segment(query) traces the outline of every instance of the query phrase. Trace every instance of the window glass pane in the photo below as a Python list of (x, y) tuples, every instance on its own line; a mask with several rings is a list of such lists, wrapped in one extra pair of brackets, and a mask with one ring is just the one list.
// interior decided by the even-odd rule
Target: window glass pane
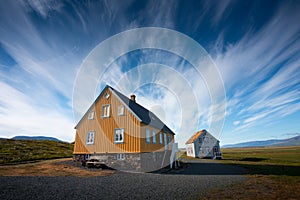
[(163, 142), (162, 132), (161, 134), (160, 132), (160, 144), (164, 143)]
[(119, 106), (118, 109), (118, 115), (124, 115), (124, 106)]
[(85, 138), (87, 138), (86, 143), (89, 144), (93, 144), (94, 142), (94, 133), (95, 132), (91, 131), (87, 133), (87, 137)]
[(150, 143), (150, 130), (148, 129), (146, 129), (146, 142), (149, 143)]
[(94, 111), (92, 111), (89, 113), (89, 117), (87, 118), (91, 119), (94, 119)]
[(153, 141), (154, 145), (156, 142), (156, 132), (154, 131), (152, 133)]
[(103, 105), (102, 108), (102, 117), (109, 117), (110, 105)]
[(124, 134), (124, 129), (115, 129), (115, 142), (118, 143), (122, 143), (123, 142)]

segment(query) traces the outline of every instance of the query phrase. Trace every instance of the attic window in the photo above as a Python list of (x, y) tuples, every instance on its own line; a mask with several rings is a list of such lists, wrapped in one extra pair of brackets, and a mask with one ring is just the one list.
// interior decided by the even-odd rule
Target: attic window
[(119, 116), (124, 115), (124, 106), (122, 105), (118, 107), (118, 114)]
[(108, 94), (107, 92), (104, 96), (105, 99), (108, 99), (110, 96), (109, 92)]
[(94, 120), (94, 111), (91, 111), (89, 114), (88, 119), (92, 120), (93, 118)]
[(104, 105), (102, 107), (102, 117), (104, 118), (105, 117), (109, 117), (110, 115), (110, 105), (108, 104)]

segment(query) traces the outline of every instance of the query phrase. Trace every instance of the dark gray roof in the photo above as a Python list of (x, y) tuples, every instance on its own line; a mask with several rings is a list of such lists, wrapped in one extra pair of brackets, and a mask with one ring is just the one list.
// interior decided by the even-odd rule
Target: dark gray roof
[(132, 112), (140, 119), (142, 123), (152, 126), (165, 132), (167, 132), (175, 135), (175, 133), (167, 126), (153, 113), (139, 104), (131, 100), (127, 97), (121, 93), (110, 86), (106, 85), (106, 86), (99, 95), (88, 110), (75, 127), (75, 129), (76, 129), (91, 108), (98, 100), (104, 91), (108, 88), (110, 88), (130, 110)]
[(113, 91), (114, 91), (117, 96), (122, 100), (124, 104), (126, 104), (133, 113), (139, 117), (139, 118), (144, 124), (149, 125), (164, 131), (175, 135), (175, 133), (167, 126), (153, 113), (139, 104), (134, 101), (131, 100), (127, 97), (118, 91), (113, 88), (109, 86), (108, 87)]

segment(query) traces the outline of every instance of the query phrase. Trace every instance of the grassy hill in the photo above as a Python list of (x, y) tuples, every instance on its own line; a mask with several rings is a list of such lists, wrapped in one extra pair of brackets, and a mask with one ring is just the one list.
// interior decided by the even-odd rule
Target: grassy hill
[(235, 144), (223, 145), (222, 148), (237, 148), (254, 147), (265, 147), (288, 146), (300, 146), (300, 135), (296, 136), (291, 138), (283, 139), (267, 140), (261, 141), (254, 141), (239, 143)]
[(72, 157), (73, 149), (73, 144), (62, 142), (43, 140), (22, 140), (4, 139), (0, 141), (0, 164), (4, 164), (23, 163), (31, 161), (45, 160), (48, 159), (61, 158)]

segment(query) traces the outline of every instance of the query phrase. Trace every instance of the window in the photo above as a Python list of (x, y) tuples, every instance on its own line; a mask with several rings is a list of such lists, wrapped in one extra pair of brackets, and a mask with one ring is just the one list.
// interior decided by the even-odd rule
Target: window
[(88, 119), (92, 120), (93, 118), (94, 120), (94, 111), (91, 111), (89, 114)]
[(218, 152), (218, 148), (215, 146), (214, 145), (213, 150), (214, 152)]
[(115, 141), (114, 139), (115, 143), (123, 143), (124, 141), (124, 129), (115, 129)]
[(109, 117), (110, 115), (110, 105), (108, 104), (104, 105), (102, 107), (102, 117)]
[(117, 154), (117, 160), (125, 160), (125, 154)]
[(160, 138), (160, 144), (163, 144), (163, 139), (162, 134), (161, 132), (159, 136)]
[(86, 154), (84, 159), (87, 160), (91, 159), (90, 158), (90, 154)]
[(94, 131), (90, 131), (87, 133), (86, 144), (94, 144)]
[(156, 132), (154, 131), (152, 132), (153, 140), (154, 145), (156, 142)]
[(107, 99), (111, 96), (109, 95), (111, 94), (107, 93), (104, 95), (105, 99)]
[(148, 129), (146, 129), (146, 143), (150, 143), (150, 130)]
[(164, 133), (164, 141), (165, 149), (167, 149), (167, 135), (168, 134)]
[(118, 114), (119, 116), (124, 115), (124, 106), (122, 105), (118, 107)]
[(168, 135), (167, 139), (168, 137), (168, 144), (171, 143), (171, 136)]

